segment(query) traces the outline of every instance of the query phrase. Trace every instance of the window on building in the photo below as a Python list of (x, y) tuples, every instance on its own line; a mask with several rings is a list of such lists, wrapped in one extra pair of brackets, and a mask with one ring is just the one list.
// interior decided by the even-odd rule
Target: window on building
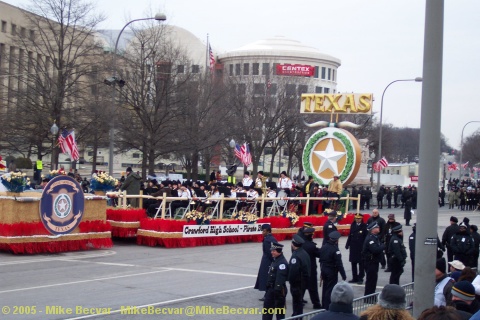
[(87, 156), (93, 156), (93, 152), (91, 151), (90, 150), (87, 154), (89, 155)]
[(328, 93), (326, 94), (330, 93), (330, 88), (326, 88), (326, 86), (324, 89), (324, 93)]
[(267, 85), (268, 94), (269, 93), (271, 95), (276, 95), (277, 91), (277, 84), (275, 83), (271, 83), (269, 88)]
[(249, 75), (249, 63), (244, 63), (243, 68), (243, 75)]
[(140, 154), (138, 153), (133, 153), (132, 156), (132, 158), (140, 158)]
[(262, 66), (262, 75), (269, 75), (270, 73), (270, 67), (269, 63), (263, 63)]
[(252, 93), (257, 94), (264, 94), (265, 92), (265, 84), (263, 83), (255, 83), (254, 86), (254, 92)]
[(178, 65), (177, 68), (177, 73), (180, 74), (184, 74), (185, 72), (185, 66), (183, 65)]
[(11, 35), (15, 36), (17, 33), (16, 27), (17, 28), (15, 24), (12, 24), (11, 27)]
[(7, 31), (7, 22), (2, 20), (1, 23), (1, 32), (6, 33)]
[(328, 80), (331, 80), (331, 68), (328, 68)]
[(20, 36), (23, 38), (27, 37), (26, 36), (26, 29), (23, 27), (21, 27), (20, 32)]
[(400, 174), (400, 170), (397, 170), (396, 173), (398, 176)]
[(314, 78), (318, 78), (319, 76), (319, 68), (320, 67), (316, 66), (314, 68)]
[(199, 73), (200, 71), (200, 66), (198, 65), (192, 65), (192, 73)]
[(298, 95), (300, 95), (308, 92), (308, 85), (299, 85), (298, 88)]
[(265, 147), (264, 150), (264, 155), (271, 155), (272, 153), (272, 148), (270, 147)]
[(229, 76), (233, 76), (234, 75), (233, 71), (234, 69), (232, 68), (234, 68), (233, 64), (229, 64)]
[(276, 72), (278, 63), (273, 63), (272, 74), (276, 75), (278, 73)]
[(245, 95), (246, 93), (246, 84), (242, 84), (244, 83), (238, 85), (238, 94), (241, 95)]
[(259, 75), (259, 63), (253, 63), (252, 66), (252, 74), (255, 75)]
[(292, 96), (296, 95), (296, 85), (294, 84), (287, 84), (286, 87), (286, 96)]
[(29, 30), (29, 39), (32, 41), (36, 40), (35, 39), (35, 31), (33, 30)]
[(326, 77), (326, 67), (322, 67), (321, 72), (321, 79), (325, 79)]
[(336, 81), (336, 70), (334, 69), (332, 69), (332, 81)]
[(237, 64), (235, 64), (235, 75), (237, 76), (241, 75), (241, 64), (239, 63)]
[(322, 87), (318, 86), (316, 86), (315, 89), (315, 93), (322, 93)]

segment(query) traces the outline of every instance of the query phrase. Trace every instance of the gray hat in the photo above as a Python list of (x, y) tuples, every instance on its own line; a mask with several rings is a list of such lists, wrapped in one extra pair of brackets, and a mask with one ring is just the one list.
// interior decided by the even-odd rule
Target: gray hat
[(403, 310), (406, 306), (406, 295), (404, 290), (401, 286), (394, 284), (387, 284), (382, 290), (379, 296), (379, 305), (386, 309), (399, 309)]
[(347, 282), (343, 281), (337, 283), (334, 287), (331, 294), (331, 302), (334, 303), (344, 304), (351, 305), (353, 302), (354, 297), (354, 293), (352, 288)]
[(370, 231), (374, 229), (375, 228), (379, 228), (379, 226), (377, 222), (372, 222), (372, 223), (368, 225), (367, 230)]
[(332, 232), (328, 235), (330, 239), (337, 240), (341, 237), (341, 235), (338, 231), (334, 231)]
[(292, 242), (293, 245), (297, 247), (299, 247), (306, 242), (304, 240), (302, 237), (297, 234), (296, 233), (293, 237)]

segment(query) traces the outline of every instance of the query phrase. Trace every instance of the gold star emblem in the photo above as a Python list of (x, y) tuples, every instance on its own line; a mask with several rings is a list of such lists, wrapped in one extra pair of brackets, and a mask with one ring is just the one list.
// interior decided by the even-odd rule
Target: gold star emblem
[(332, 179), (334, 175), (339, 175), (343, 170), (345, 166), (346, 160), (346, 151), (343, 145), (335, 139), (329, 138), (320, 141), (315, 147), (312, 151), (312, 168), (314, 168), (319, 176), (325, 179)]

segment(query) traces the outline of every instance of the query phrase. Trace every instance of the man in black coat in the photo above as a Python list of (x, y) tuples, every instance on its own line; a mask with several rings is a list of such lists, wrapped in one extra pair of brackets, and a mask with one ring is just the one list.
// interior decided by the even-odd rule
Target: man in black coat
[(442, 207), (445, 205), (445, 199), (446, 193), (443, 186), (442, 188), (441, 186), (441, 190), (439, 192), (439, 198), (440, 202), (439, 206)]
[[(320, 302), (318, 289), (318, 285), (317, 278), (318, 280), (317, 269), (317, 260), (320, 256), (319, 252), (319, 248), (317, 248), (317, 244), (313, 241), (313, 237), (315, 229), (311, 227), (302, 227), (302, 235), (299, 230), (298, 234), (304, 238), (305, 242), (302, 247), (308, 254), (310, 258), (310, 277), (307, 285), (307, 289), (314, 309), (322, 309)], [(302, 296), (305, 294), (305, 290)]]
[(387, 187), (386, 192), (387, 208), (390, 209), (391, 209), (392, 192), (390, 188), (391, 187)]
[(453, 252), (450, 245), (451, 238), (457, 233), (458, 229), (458, 220), (455, 216), (451, 216), (450, 219), (450, 226), (447, 227), (444, 232), (442, 238), (442, 244), (446, 247), (447, 251), (447, 262), (449, 262), (453, 261)]
[(353, 186), (352, 188), (351, 197), (355, 198), (355, 200), (352, 200), (352, 206), (355, 211), (357, 208), (357, 204), (358, 200), (357, 200), (359, 193), (359, 192), (356, 187), (357, 186)]
[(322, 247), (320, 250), (320, 259), (321, 277), (323, 281), (322, 294), (322, 304), (323, 308), (328, 310), (331, 300), (331, 293), (335, 285), (338, 281), (338, 273), (340, 272), (341, 276), (344, 281), (346, 280), (346, 274), (343, 265), (341, 253), (338, 247), (338, 239), (342, 236), (338, 231), (334, 231), (329, 234), (328, 241)]
[[(400, 225), (400, 223), (395, 221), (395, 215), (393, 214), (388, 214), (388, 219), (385, 225), (384, 230), (384, 238), (383, 242), (385, 243), (386, 248), (385, 253), (387, 257), (389, 256), (389, 246), (390, 240), (393, 235), (392, 229)], [(391, 272), (390, 264), (389, 259), (387, 259), (387, 267), (385, 271), (386, 272)]]
[(286, 283), (288, 275), (288, 263), (283, 254), (283, 245), (277, 242), (272, 242), (270, 250), (273, 258), (273, 260), (269, 268), (267, 282), (267, 289), (263, 308), (266, 309), (266, 313), (262, 315), (262, 320), (272, 320), (275, 313), (277, 319), (284, 319), (286, 312), (286, 300), (287, 290)]
[[(262, 252), (263, 252), (259, 269), (254, 289), (258, 289), (260, 291), (266, 291), (269, 267), (273, 261), (273, 259), (270, 248), (272, 243), (277, 241), (271, 233), (271, 228), (270, 224), (262, 224), (261, 228), (262, 228), (263, 241), (262, 244)], [(258, 300), (264, 301), (265, 297), (263, 297)]]
[(379, 188), (379, 189), (377, 193), (377, 207), (378, 209), (382, 209), (383, 207), (383, 198), (385, 193), (385, 189), (383, 185)]
[(375, 221), (368, 225), (367, 229), (370, 233), (366, 238), (363, 245), (362, 254), (364, 261), (365, 265), (366, 279), (364, 295), (369, 295), (375, 293), (378, 278), (379, 264), (381, 260), (385, 246), (380, 240), (379, 236), (380, 232), (380, 228), (377, 222)]
[(328, 219), (324, 225), (323, 228), (323, 236), (322, 247), (329, 239), (329, 234), (334, 231), (337, 231), (337, 229), (334, 223), (335, 223), (337, 218), (337, 214), (335, 211), (331, 211), (328, 215)]
[(394, 186), (393, 198), (394, 196), (394, 208), (397, 208), (399, 206), (398, 201), (399, 195), (401, 194), (401, 190), (400, 186), (396, 186), (395, 188)]
[(370, 188), (368, 187), (367, 186), (365, 193), (365, 200), (366, 210), (370, 210), (370, 202), (372, 198), (372, 192)]
[(474, 253), (474, 241), (467, 231), (467, 227), (464, 222), (459, 224), (459, 229), (457, 232), (452, 238), (450, 242), (450, 245), (454, 255), (454, 259), (462, 262), (466, 266), (470, 266), (471, 257)]
[(470, 234), (474, 241), (474, 253), (471, 257), (472, 260), (470, 264), (471, 264), (471, 268), (478, 268), (479, 249), (480, 243), (480, 234), (476, 231), (478, 231), (478, 227), (475, 225), (470, 225)]
[[(384, 219), (380, 217), (378, 209), (374, 209), (372, 212), (372, 216), (367, 220), (367, 226), (375, 222), (377, 223), (380, 229), (380, 231), (378, 235), (378, 237), (382, 243), (384, 242), (385, 228), (386, 223)], [(381, 258), (381, 263), (382, 269), (385, 269), (386, 264), (386, 260), (383, 254)]]
[(354, 217), (355, 219), (351, 225), (349, 233), (345, 247), (345, 249), (349, 250), (349, 261), (351, 262), (352, 270), (352, 280), (349, 281), (349, 283), (354, 283), (363, 284), (364, 274), (365, 276), (363, 261), (361, 253), (363, 247), (363, 243), (367, 235), (367, 227), (363, 220), (363, 214), (358, 214)]
[(415, 248), (416, 228), (416, 223), (414, 223), (412, 227), (412, 232), (409, 237), (409, 246), (411, 262), (412, 274), (412, 282), (414, 282), (414, 275), (415, 255)]
[(366, 195), (366, 191), (362, 185), (359, 189), (360, 199), (360, 210), (364, 210), (366, 201), (365, 200)]
[(288, 267), (289, 271), (288, 276), (288, 280), (290, 284), (290, 290), (292, 297), (292, 308), (293, 310), (292, 317), (303, 314), (303, 295), (310, 277), (310, 259), (308, 254), (302, 247), (305, 241), (302, 237), (297, 234), (293, 236), (291, 247), (292, 249), (292, 255)]
[(400, 224), (392, 228), (392, 234), (391, 238), (389, 242), (388, 251), (388, 258), (390, 262), (391, 273), (389, 281), (389, 284), (395, 284), (399, 285), (399, 280), (401, 275), (404, 271), (403, 267), (406, 263), (407, 254), (405, 247), (403, 243), (403, 232), (402, 227)]

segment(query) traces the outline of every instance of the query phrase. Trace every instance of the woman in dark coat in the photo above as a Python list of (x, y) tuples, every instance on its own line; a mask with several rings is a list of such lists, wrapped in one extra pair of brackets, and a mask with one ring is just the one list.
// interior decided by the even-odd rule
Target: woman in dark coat
[(410, 226), (410, 221), (412, 217), (411, 208), (412, 210), (412, 202), (411, 198), (408, 198), (405, 203), (404, 216), (405, 221), (406, 219), (406, 226)]
[[(258, 289), (260, 291), (266, 291), (267, 282), (268, 278), (268, 274), (269, 268), (273, 260), (270, 247), (272, 242), (276, 242), (276, 240), (271, 233), (271, 228), (270, 224), (262, 224), (262, 234), (264, 237), (262, 245), (262, 249), (263, 253), (254, 289)], [(264, 301), (265, 297), (261, 297), (260, 301)]]

